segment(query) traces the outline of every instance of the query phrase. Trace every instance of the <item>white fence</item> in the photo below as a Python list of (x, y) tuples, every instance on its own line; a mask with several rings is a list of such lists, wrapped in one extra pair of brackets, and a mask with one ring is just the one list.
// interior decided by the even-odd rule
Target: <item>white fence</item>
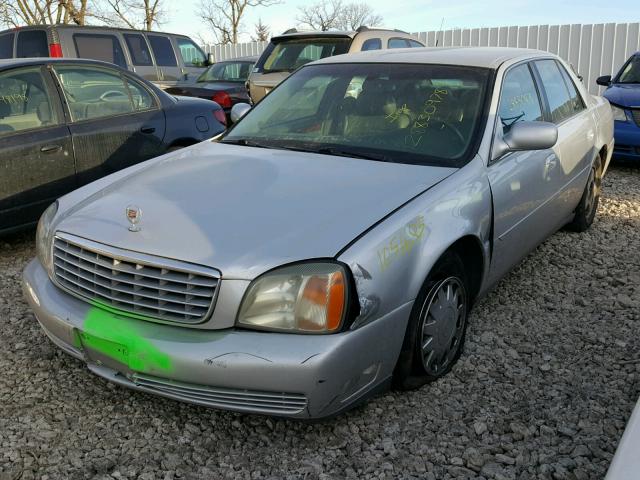
[[(594, 80), (601, 75), (614, 74), (631, 54), (640, 49), (640, 23), (610, 23), (606, 24), (579, 24), (520, 26), (466, 29), (420, 32), (414, 34), (429, 47), (440, 46), (494, 46), (532, 48), (548, 51), (558, 55), (573, 65), (576, 71), (583, 76), (585, 84), (594, 95), (600, 92)], [(205, 50), (214, 54), (217, 60), (253, 55), (258, 55), (266, 46), (268, 42), (253, 42), (230, 45), (213, 45), (205, 46)]]

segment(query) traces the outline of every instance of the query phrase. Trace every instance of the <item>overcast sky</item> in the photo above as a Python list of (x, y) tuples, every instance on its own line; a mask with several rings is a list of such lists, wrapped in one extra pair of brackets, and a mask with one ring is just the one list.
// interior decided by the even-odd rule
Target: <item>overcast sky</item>
[[(454, 0), (367, 0), (368, 4), (384, 19), (384, 26), (413, 32), (439, 29), (444, 18), (444, 28), (464, 28), (521, 25), (581, 23), (597, 23), (639, 21), (640, 15), (640, 0), (618, 0), (614, 2), (589, 0)], [(243, 41), (249, 41), (259, 17), (271, 30), (271, 34), (277, 34), (296, 26), (297, 7), (315, 2), (311, 0), (283, 0), (280, 5), (253, 8), (249, 10), (243, 23)], [(167, 14), (162, 29), (170, 32), (187, 34), (198, 40), (198, 34), (204, 38), (212, 38), (205, 25), (198, 19), (196, 6), (199, 0), (165, 0)]]

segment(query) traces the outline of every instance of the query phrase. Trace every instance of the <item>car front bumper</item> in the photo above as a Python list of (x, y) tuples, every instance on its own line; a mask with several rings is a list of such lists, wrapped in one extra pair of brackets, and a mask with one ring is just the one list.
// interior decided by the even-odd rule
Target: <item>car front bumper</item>
[(640, 162), (640, 127), (631, 121), (623, 122), (619, 121), (615, 121), (614, 130), (615, 145), (614, 152), (614, 158), (622, 160), (632, 161), (636, 161)]
[(23, 276), (23, 291), (44, 331), (57, 346), (85, 363), (92, 372), (126, 387), (186, 402), (235, 411), (301, 418), (324, 418), (343, 411), (382, 387), (390, 380), (402, 343), (412, 303), (407, 303), (384, 316), (356, 330), (330, 335), (303, 335), (260, 332), (236, 329), (202, 330), (159, 324), (118, 315), (89, 304), (66, 293), (53, 284), (39, 261), (35, 258), (26, 267)]

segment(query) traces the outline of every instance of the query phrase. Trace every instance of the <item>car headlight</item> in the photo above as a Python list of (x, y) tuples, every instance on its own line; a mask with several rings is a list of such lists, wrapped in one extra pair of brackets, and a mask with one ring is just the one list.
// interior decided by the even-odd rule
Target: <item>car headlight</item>
[(238, 315), (237, 324), (243, 327), (257, 329), (305, 333), (333, 333), (341, 328), (346, 314), (349, 295), (346, 270), (342, 265), (335, 263), (319, 262), (296, 264), (276, 269), (261, 276), (250, 285), (244, 298)]
[(51, 275), (53, 268), (52, 251), (51, 244), (53, 232), (51, 226), (58, 209), (58, 203), (56, 200), (47, 208), (40, 218), (37, 228), (36, 235), (36, 246), (38, 258), (47, 271)]
[(612, 105), (611, 108), (612, 108), (613, 116), (614, 120), (619, 121), (625, 122), (628, 120), (626, 114), (625, 110), (623, 109)]

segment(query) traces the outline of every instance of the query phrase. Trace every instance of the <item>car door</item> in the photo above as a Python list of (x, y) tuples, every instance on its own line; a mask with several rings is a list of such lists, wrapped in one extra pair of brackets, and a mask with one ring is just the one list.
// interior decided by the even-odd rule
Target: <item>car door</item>
[(128, 50), (132, 65), (132, 71), (146, 80), (155, 82), (159, 80), (159, 73), (152, 57), (149, 47), (145, 38), (141, 33), (122, 33)]
[[(558, 227), (549, 202), (562, 185), (560, 173), (557, 144), (553, 149), (534, 151), (511, 152), (497, 158), (492, 159), (488, 167), (488, 176), (492, 192), (494, 208), (494, 246), (490, 276), (491, 281), (499, 278)], [(515, 123), (521, 121), (541, 121), (545, 119), (543, 102), (535, 82), (531, 65), (525, 62), (511, 67), (504, 75), (500, 94), (496, 132), (496, 136), (500, 136), (508, 132)]]
[(76, 184), (73, 150), (69, 130), (65, 124), (59, 99), (49, 73), (40, 66), (27, 66), (0, 72), (0, 231), (14, 228), (37, 221), (40, 214), (55, 199), (73, 189)]
[(156, 34), (146, 34), (148, 40), (152, 50), (159, 73), (159, 84), (164, 88), (176, 84), (180, 79), (182, 75), (172, 43), (168, 36)]
[(553, 198), (551, 209), (559, 221), (571, 214), (580, 200), (588, 177), (591, 164), (598, 152), (594, 150), (595, 126), (592, 116), (586, 108), (585, 103), (565, 68), (557, 61), (553, 59), (545, 59), (533, 62), (550, 117), (549, 120), (558, 125), (558, 139), (557, 148), (559, 160), (556, 172), (560, 182)]
[(165, 130), (165, 118), (159, 102), (151, 90), (130, 76), (117, 69), (100, 66), (59, 64), (54, 66), (57, 80), (66, 101), (74, 150), (76, 159), (78, 182), (84, 184), (111, 173), (164, 153), (165, 149), (162, 142)]

